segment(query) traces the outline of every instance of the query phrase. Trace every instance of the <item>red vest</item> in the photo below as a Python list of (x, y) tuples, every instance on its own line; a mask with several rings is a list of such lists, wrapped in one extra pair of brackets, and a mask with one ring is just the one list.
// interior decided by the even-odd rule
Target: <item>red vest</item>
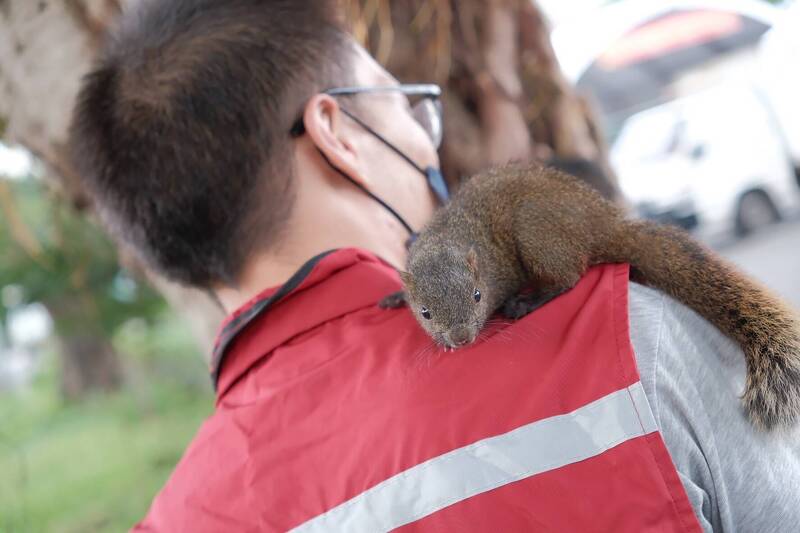
[(137, 530), (170, 532), (299, 531), (519, 531), (644, 532), (700, 531), (699, 526), (643, 394), (628, 334), (627, 304), (628, 268), (621, 264), (591, 269), (575, 288), (518, 322), (492, 324), (478, 343), (449, 354), (435, 348), (407, 310), (380, 310), (375, 302), (401, 287), (395, 271), (369, 253), (348, 248), (314, 259), (283, 287), (263, 292), (227, 319), (220, 334), (214, 364), (218, 396), (216, 413), (206, 421)]

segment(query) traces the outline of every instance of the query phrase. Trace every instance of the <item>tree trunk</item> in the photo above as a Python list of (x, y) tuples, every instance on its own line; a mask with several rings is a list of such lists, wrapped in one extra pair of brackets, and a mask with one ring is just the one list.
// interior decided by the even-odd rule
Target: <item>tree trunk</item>
[[(88, 211), (89, 202), (66, 155), (67, 131), (71, 111), (83, 74), (89, 70), (93, 56), (99, 46), (105, 29), (120, 10), (123, 0), (0, 0), (0, 140), (9, 144), (18, 144), (28, 149), (44, 163), (50, 183), (77, 208)], [(187, 320), (202, 351), (209, 357), (217, 327), (223, 318), (222, 312), (205, 293), (175, 285), (148, 271), (147, 276), (177, 312)], [(120, 250), (120, 257), (131, 257)], [(134, 271), (142, 268), (133, 264)]]
[(122, 381), (121, 367), (119, 358), (110, 343), (103, 337), (83, 334), (64, 337), (59, 337), (61, 370), (60, 376), (62, 396), (69, 401), (74, 401), (84, 397), (89, 391), (100, 391), (109, 392), (117, 389)]
[(490, 165), (533, 158), (564, 162), (579, 161), (590, 162), (600, 175), (581, 175), (610, 199), (624, 203), (607, 159), (607, 152), (594, 116), (586, 102), (577, 95), (561, 73), (549, 40), (549, 29), (539, 8), (532, 0), (409, 0), (402, 2), (383, 0), (343, 0), (346, 21), (351, 22), (353, 34), (394, 75), (407, 82), (434, 81), (444, 87), (445, 135), (441, 153), (443, 169), (451, 182), (469, 176)]
[[(557, 157), (587, 160), (604, 169), (609, 196), (619, 196), (607, 162), (606, 151), (588, 107), (572, 90), (561, 75), (549, 43), (548, 30), (539, 9), (529, 0), (403, 0), (340, 0), (354, 33), (390, 71), (405, 81), (436, 81), (445, 87), (445, 141), (442, 151), (443, 171), (454, 182), (491, 164), (516, 159)], [(0, 0), (0, 140), (26, 147), (45, 163), (49, 178), (78, 209), (90, 207), (65, 153), (69, 116), (82, 74), (87, 71), (107, 24), (119, 11), (122, 0)], [(206, 356), (223, 314), (205, 293), (183, 288), (149, 273), (148, 277), (174, 308), (187, 319)]]
[(72, 294), (44, 303), (53, 318), (59, 346), (60, 374), (61, 395), (68, 401), (78, 400), (91, 391), (111, 391), (117, 389), (123, 381), (122, 367), (119, 356), (100, 327), (96, 309), (90, 295), (84, 294)]

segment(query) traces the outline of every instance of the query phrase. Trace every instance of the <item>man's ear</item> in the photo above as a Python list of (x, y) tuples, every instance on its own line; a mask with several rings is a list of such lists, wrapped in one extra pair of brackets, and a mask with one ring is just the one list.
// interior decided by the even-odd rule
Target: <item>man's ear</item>
[(320, 93), (313, 96), (306, 104), (303, 115), (304, 126), (309, 137), (316, 147), (327, 159), (336, 168), (364, 187), (369, 188), (369, 182), (363, 171), (359, 154), (351, 138), (353, 129), (347, 126), (344, 121), (350, 120), (342, 112), (335, 98), (329, 95)]
[(413, 285), (413, 277), (410, 273), (403, 271), (398, 271), (398, 273), (405, 287), (409, 287)]

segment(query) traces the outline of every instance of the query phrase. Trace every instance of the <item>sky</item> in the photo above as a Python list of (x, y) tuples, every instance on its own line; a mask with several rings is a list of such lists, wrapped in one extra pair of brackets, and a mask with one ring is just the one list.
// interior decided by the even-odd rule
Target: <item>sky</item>
[(22, 149), (16, 148), (10, 148), (0, 142), (0, 177), (19, 178), (26, 176), (30, 172), (32, 159), (28, 152)]
[(565, 22), (573, 18), (585, 16), (586, 12), (608, 3), (608, 0), (537, 0), (538, 4), (548, 17), (552, 26)]

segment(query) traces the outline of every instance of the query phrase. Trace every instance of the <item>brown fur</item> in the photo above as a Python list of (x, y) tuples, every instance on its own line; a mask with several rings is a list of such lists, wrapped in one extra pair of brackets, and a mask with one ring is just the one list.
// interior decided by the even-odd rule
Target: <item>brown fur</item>
[[(765, 430), (790, 427), (800, 419), (800, 321), (781, 301), (678, 229), (644, 221), (627, 220), (622, 211), (573, 177), (554, 170), (537, 166), (506, 166), (489, 171), (468, 181), (450, 204), (437, 214), (409, 251), (408, 273), (402, 273), (407, 299), (422, 327), (440, 344), (454, 348), (466, 338), (471, 342), (493, 312), (500, 308), (507, 316), (520, 317), (554, 296), (574, 286), (589, 266), (602, 263), (630, 262), (632, 279), (663, 291), (699, 313), (742, 347), (747, 363), (748, 373), (743, 402), (753, 424)], [(536, 290), (532, 296), (517, 296), (522, 288), (530, 285)], [(482, 294), (479, 302), (473, 298), (475, 288)], [(419, 311), (424, 307), (432, 318), (426, 319)]]

